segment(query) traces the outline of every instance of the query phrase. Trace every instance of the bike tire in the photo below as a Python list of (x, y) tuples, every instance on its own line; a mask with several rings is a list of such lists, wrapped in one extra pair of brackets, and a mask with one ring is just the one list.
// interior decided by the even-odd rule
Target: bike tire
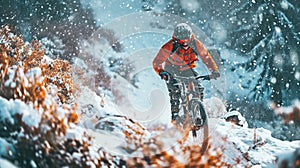
[[(196, 99), (192, 99), (189, 104), (189, 108), (191, 116), (193, 119), (197, 119), (195, 118), (200, 115), (202, 119), (204, 120), (203, 123), (203, 124), (198, 131), (194, 129), (192, 129), (192, 134), (194, 138), (203, 138), (201, 146), (201, 154), (204, 154), (208, 146), (209, 135), (208, 120), (206, 112), (202, 102), (200, 100)], [(200, 133), (201, 135), (198, 134)], [(198, 113), (199, 115), (197, 115)]]

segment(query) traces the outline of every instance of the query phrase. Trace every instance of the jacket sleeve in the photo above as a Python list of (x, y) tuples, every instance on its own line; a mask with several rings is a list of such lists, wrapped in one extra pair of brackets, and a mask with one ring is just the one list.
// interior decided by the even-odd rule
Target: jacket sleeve
[(214, 60), (210, 54), (201, 42), (197, 39), (195, 39), (196, 41), (196, 48), (199, 56), (202, 60), (202, 61), (206, 66), (210, 72), (215, 71), (219, 71), (218, 68), (218, 67)]
[(156, 73), (158, 74), (162, 71), (164, 70), (164, 64), (165, 62), (168, 58), (172, 50), (173, 44), (172, 45), (172, 40), (169, 41), (161, 47), (161, 48), (155, 57), (152, 63), (153, 68)]

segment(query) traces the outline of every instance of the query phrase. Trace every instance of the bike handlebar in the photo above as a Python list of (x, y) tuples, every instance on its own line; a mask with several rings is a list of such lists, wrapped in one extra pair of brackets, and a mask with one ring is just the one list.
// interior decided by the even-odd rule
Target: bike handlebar
[(205, 75), (203, 76), (199, 76), (194, 79), (198, 80), (197, 79), (210, 80), (211, 78), (211, 76), (209, 75)]
[(211, 76), (209, 75), (202, 75), (204, 76), (190, 77), (177, 76), (173, 76), (176, 78), (186, 80), (194, 80), (192, 79), (196, 80), (200, 79), (205, 80), (210, 80), (211, 78)]

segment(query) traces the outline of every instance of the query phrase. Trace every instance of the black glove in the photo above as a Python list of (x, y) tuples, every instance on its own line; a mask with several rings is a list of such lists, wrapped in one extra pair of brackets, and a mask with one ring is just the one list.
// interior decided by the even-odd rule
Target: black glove
[(215, 79), (219, 78), (220, 77), (220, 73), (217, 71), (213, 71), (210, 76), (210, 78)]
[(165, 71), (161, 71), (159, 74), (161, 78), (162, 79), (163, 79), (167, 81), (170, 79), (170, 74), (169, 73)]

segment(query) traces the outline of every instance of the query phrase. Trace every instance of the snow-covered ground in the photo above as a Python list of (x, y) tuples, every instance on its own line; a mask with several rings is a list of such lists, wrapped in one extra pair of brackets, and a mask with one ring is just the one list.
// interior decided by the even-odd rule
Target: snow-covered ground
[[(271, 136), (271, 132), (263, 128), (248, 128), (246, 123), (244, 127), (238, 126), (229, 122), (226, 122), (224, 118), (221, 117), (217, 118), (209, 118), (210, 140), (212, 147), (217, 148), (224, 149), (224, 159), (229, 163), (234, 164), (236, 159), (241, 159), (239, 167), (251, 166), (260, 167), (276, 167), (276, 161), (279, 156), (285, 155), (294, 151), (300, 147), (300, 141), (281, 141)], [(127, 157), (134, 157), (141, 156), (141, 151), (130, 151), (122, 149), (128, 145), (124, 140), (126, 136), (123, 134), (124, 126), (120, 126), (125, 123), (126, 119), (119, 117), (110, 116), (101, 120), (95, 124), (90, 124), (89, 133), (95, 137), (95, 144), (102, 146), (108, 151), (110, 151), (114, 154), (118, 154)], [(164, 131), (151, 133), (151, 131), (156, 125), (146, 126), (148, 125), (141, 122), (143, 126), (140, 128), (145, 128), (143, 138), (145, 142), (152, 137), (160, 137), (157, 139), (164, 142), (166, 149), (171, 148), (170, 146), (176, 144), (181, 137), (180, 134), (176, 135), (173, 131), (177, 132), (172, 125), (168, 125), (169, 119), (163, 120), (157, 119), (156, 124), (160, 123)], [(113, 129), (109, 129), (110, 126), (105, 126), (105, 122), (109, 121), (115, 124)], [(190, 145), (194, 143), (194, 138), (190, 135), (186, 143)], [(240, 119), (245, 122), (245, 120), (237, 111), (231, 115), (239, 115)], [(220, 114), (220, 109), (214, 109), (213, 114)], [(220, 106), (217, 104), (211, 103), (212, 107)], [(113, 113), (114, 109), (107, 109)], [(91, 122), (91, 120), (87, 120), (86, 122)], [(138, 134), (132, 136), (139, 136)], [(210, 101), (208, 98), (206, 101)], [(130, 124), (134, 123), (126, 123)]]
[[(173, 126), (165, 127), (161, 124), (162, 131), (151, 131), (155, 126), (147, 128), (137, 122), (133, 122), (123, 117), (117, 115), (118, 111), (114, 107), (113, 103), (107, 100), (105, 106), (86, 109), (86, 116), (79, 119), (82, 123), (73, 131), (71, 130), (67, 131), (66, 138), (81, 138), (84, 131), (95, 138), (93, 144), (96, 146), (101, 146), (108, 152), (114, 155), (119, 155), (123, 157), (141, 157), (142, 152), (138, 150), (139, 148), (132, 146), (132, 151), (128, 149), (128, 142), (125, 141), (126, 137), (124, 130), (131, 132), (132, 136), (143, 138), (145, 142), (152, 137), (156, 137), (158, 140), (163, 142), (165, 150), (176, 144), (181, 137)], [(270, 131), (263, 128), (252, 129), (245, 127), (241, 127), (228, 122), (221, 118), (209, 118), (210, 138), (210, 142), (212, 142), (212, 147), (217, 148), (224, 149), (223, 159), (229, 163), (234, 163), (235, 159), (239, 158), (241, 160), (238, 166), (243, 167), (249, 165), (257, 167), (274, 167), (277, 157), (293, 152), (295, 149), (300, 147), (300, 141), (294, 141), (292, 142), (279, 140), (272, 137)], [(25, 112), (23, 119), (28, 125), (40, 122), (38, 118), (27, 119), (26, 116), (27, 112), (34, 113), (28, 109), (20, 102), (16, 101), (8, 101), (1, 98), (2, 110), (1, 120), (8, 117), (21, 109)], [(10, 148), (13, 152), (13, 147), (2, 138), (0, 142), (1, 149), (6, 149)], [(1, 150), (0, 156), (8, 156), (8, 150)], [(105, 117), (94, 121), (91, 116), (97, 116)], [(186, 142), (188, 144), (194, 142), (191, 135)], [(89, 103), (94, 106), (95, 106), (99, 103), (95, 101), (94, 103), (90, 101)], [(2, 165), (8, 164), (5, 160), (1, 160)], [(96, 101), (99, 98), (95, 94), (94, 97)], [(86, 89), (83, 93), (90, 94)], [(143, 134), (139, 134), (136, 132), (143, 132)], [(168, 152), (172, 153), (172, 149)]]

